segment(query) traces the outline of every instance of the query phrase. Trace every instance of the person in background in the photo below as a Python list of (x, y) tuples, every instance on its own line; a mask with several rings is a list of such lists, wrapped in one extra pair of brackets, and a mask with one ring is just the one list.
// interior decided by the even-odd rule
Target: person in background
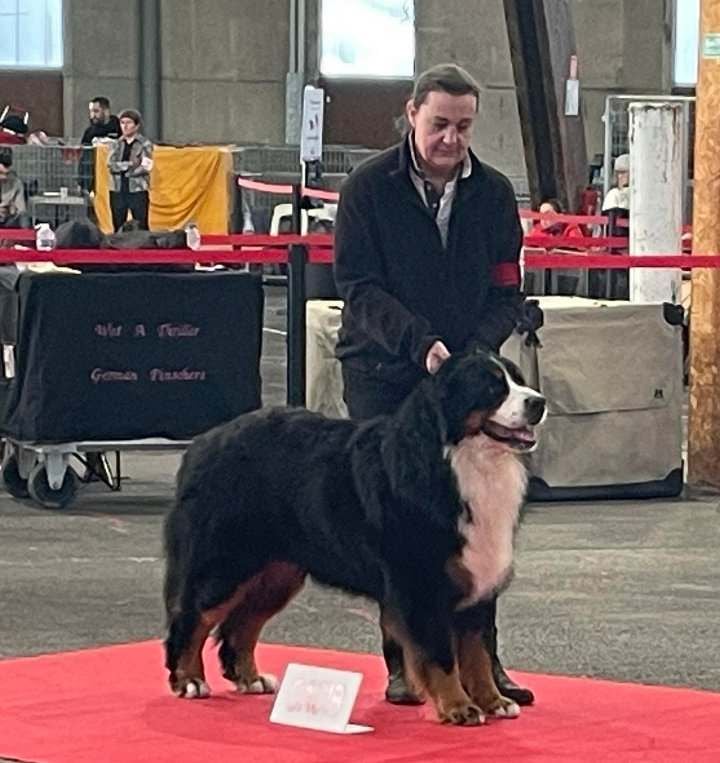
[(19, 177), (11, 170), (12, 164), (12, 150), (8, 148), (0, 148), (0, 228), (30, 228), (30, 221), (27, 211), (24, 186)]
[(29, 133), (27, 137), (27, 145), (46, 146), (50, 145), (50, 138), (44, 130), (40, 129), (36, 129)]
[[(342, 185), (335, 227), (335, 281), (344, 305), (336, 353), (342, 365), (344, 396), (351, 418), (364, 419), (395, 413), (417, 384), (429, 374), (434, 374), (451, 353), (483, 348), (497, 351), (514, 330), (522, 312), (519, 260), (522, 234), (513, 186), (504, 175), (478, 159), (469, 148), (479, 104), (480, 87), (468, 72), (453, 64), (442, 64), (420, 75), (405, 109), (409, 131), (397, 145), (358, 166)], [(399, 705), (419, 702), (406, 681), (402, 647), (383, 632), (383, 650), (389, 674), (386, 699)], [(488, 605), (488, 650), (492, 656), (494, 677), (501, 694), (521, 704), (531, 704), (533, 693), (516, 685), (505, 672), (497, 656), (494, 598)]]
[(620, 217), (627, 217), (630, 206), (630, 154), (620, 154), (613, 165), (613, 170), (615, 174), (615, 185), (607, 192), (607, 196), (603, 200), (603, 204), (602, 211), (607, 214), (614, 211), (618, 212)]
[[(529, 236), (547, 236), (567, 239), (582, 238), (584, 233), (580, 226), (576, 223), (554, 220), (551, 215), (560, 215), (566, 213), (560, 201), (555, 198), (548, 198), (540, 204), (538, 211), (548, 217), (538, 220), (530, 231)], [(557, 270), (555, 271), (546, 271), (545, 293), (560, 295), (573, 295), (577, 294), (580, 281), (577, 271), (567, 270)], [(567, 249), (571, 254), (574, 248), (572, 244), (564, 241), (552, 250), (557, 253)], [(543, 245), (544, 250), (551, 247)]]
[[(629, 220), (630, 200), (630, 157), (628, 153), (617, 156), (613, 164), (615, 184), (608, 192), (603, 201), (602, 210), (608, 217), (607, 235), (613, 237), (629, 238), (629, 228), (620, 222)], [(629, 299), (629, 276), (628, 271), (620, 270), (606, 271), (596, 271), (591, 275), (597, 280), (601, 296), (606, 296), (619, 299)], [(627, 248), (614, 248), (613, 253), (622, 253)]]
[[(81, 138), (81, 145), (87, 147), (93, 147), (96, 143), (111, 140), (116, 140), (120, 135), (120, 126), (118, 117), (112, 114), (109, 98), (102, 96), (95, 96), (89, 103), (89, 123)], [(94, 162), (95, 152), (86, 147), (82, 153), (79, 165), (79, 186), (89, 192), (94, 192), (94, 182), (95, 166)]]
[(10, 107), (5, 107), (0, 118), (0, 144), (11, 145), (25, 145), (28, 128), (29, 116), (27, 112), (21, 115), (15, 112), (11, 112)]
[[(583, 233), (579, 225), (575, 223), (569, 223), (552, 219), (552, 217), (548, 217), (536, 221), (529, 234), (531, 236), (552, 236), (574, 238), (582, 237)], [(549, 198), (541, 203), (538, 210), (542, 215), (564, 214), (564, 210), (560, 200), (553, 198)]]
[(110, 199), (114, 231), (119, 231), (125, 222), (129, 211), (143, 230), (148, 230), (150, 173), (153, 165), (153, 143), (140, 133), (141, 115), (137, 110), (127, 109), (119, 114), (121, 136), (114, 145), (108, 160), (108, 165), (112, 180)]
[(83, 133), (81, 140), (81, 145), (92, 145), (99, 139), (116, 139), (121, 135), (120, 125), (118, 117), (112, 114), (109, 99), (103, 96), (95, 96), (89, 103), (89, 124)]

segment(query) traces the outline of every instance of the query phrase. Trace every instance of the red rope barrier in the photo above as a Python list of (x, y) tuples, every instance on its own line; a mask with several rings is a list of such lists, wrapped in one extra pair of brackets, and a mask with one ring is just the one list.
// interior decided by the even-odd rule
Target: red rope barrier
[[(582, 225), (604, 225), (609, 223), (609, 217), (602, 215), (578, 215), (550, 212), (552, 213), (542, 213), (528, 209), (519, 209), (519, 215), (522, 219), (539, 220), (550, 220), (556, 222), (576, 223)], [(626, 218), (616, 218), (615, 223), (618, 227), (625, 228), (629, 227), (629, 220)]]
[(266, 247), (264, 248), (249, 248), (245, 250), (200, 250), (196, 251), (187, 249), (146, 250), (74, 249), (58, 249), (48, 252), (40, 252), (32, 250), (0, 249), (0, 264), (43, 262), (52, 262), (57, 265), (68, 266), (87, 264), (133, 265), (138, 264), (216, 264), (279, 263), (288, 262), (287, 247)]
[[(277, 239), (291, 239), (291, 243), (308, 245), (308, 260), (313, 263), (333, 263), (334, 252), (328, 245), (315, 245), (311, 239), (329, 239), (329, 236), (244, 236), (253, 243), (270, 244), (269, 246), (247, 246), (243, 249), (221, 250), (207, 250), (169, 249), (165, 250), (59, 249), (48, 252), (39, 252), (34, 250), (0, 249), (0, 264), (40, 262), (53, 262), (58, 265), (105, 264), (120, 265), (149, 264), (213, 264), (286, 263), (288, 259), (288, 243)], [(607, 255), (585, 252), (559, 254), (524, 253), (523, 264), (526, 269), (540, 268), (549, 269), (605, 269), (658, 268), (691, 269), (720, 267), (720, 254), (691, 255), (671, 254), (643, 255)]]
[(518, 215), (523, 219), (538, 220), (551, 220), (557, 222), (575, 223), (588, 225), (597, 224), (603, 225), (608, 223), (608, 217), (601, 215), (578, 215), (550, 212), (552, 213), (542, 213), (533, 210), (521, 208)]
[[(245, 246), (281, 246), (297, 244), (305, 244), (311, 246), (330, 247), (334, 244), (332, 234), (310, 234), (302, 236), (295, 234), (280, 234), (272, 236), (268, 234), (201, 234), (202, 244), (212, 246), (222, 245)], [(546, 249), (565, 247), (580, 249), (584, 247), (602, 248), (627, 247), (628, 239), (623, 237), (582, 237), (548, 236), (540, 234), (532, 234), (524, 237), (524, 246)], [(35, 231), (26, 229), (0, 229), (0, 240), (5, 239), (15, 241), (35, 241)]]
[[(256, 191), (279, 195), (288, 195), (292, 194), (293, 185), (287, 184), (281, 184), (252, 180), (238, 176), (237, 181), (238, 187)], [(308, 187), (306, 186), (301, 189), (301, 195), (305, 197), (316, 198), (334, 202), (339, 201), (339, 193), (330, 190)]]
[(282, 184), (270, 183), (248, 179), (239, 176), (236, 180), (238, 187), (250, 190), (259, 191), (272, 194), (284, 195), (288, 195), (292, 194), (292, 184)]
[(304, 187), (302, 190), (302, 195), (308, 197), (321, 199), (326, 201), (330, 201), (335, 203), (339, 201), (340, 194), (338, 192), (308, 187)]
[(553, 269), (617, 269), (640, 268), (670, 268), (679, 269), (716, 268), (720, 267), (720, 254), (706, 255), (695, 254), (691, 255), (669, 254), (645, 255), (602, 255), (591, 253), (549, 254), (525, 254), (524, 259), (524, 265), (526, 269), (538, 268)]
[(309, 234), (305, 235), (289, 234), (279, 234), (275, 235), (263, 234), (201, 234), (201, 241), (203, 245), (263, 246), (283, 246), (301, 244), (312, 246), (333, 246), (333, 236), (329, 234)]
[[(524, 219), (537, 220), (551, 220), (555, 222), (575, 223), (581, 225), (608, 224), (609, 218), (604, 215), (578, 215), (559, 213), (542, 213), (527, 209), (519, 209), (519, 216)], [(238, 177), (236, 182), (239, 187), (252, 190), (281, 195), (291, 195), (293, 186), (286, 184), (269, 183)], [(340, 193), (324, 189), (313, 188), (305, 186), (301, 190), (301, 196), (320, 199), (335, 203), (339, 201)], [(629, 220), (620, 218), (615, 220), (615, 224), (619, 227), (629, 228)]]
[(559, 248), (567, 247), (579, 250), (586, 248), (627, 248), (630, 240), (626, 237), (602, 237), (580, 236), (575, 237), (569, 236), (556, 236), (540, 234), (529, 234), (524, 237), (523, 242), (524, 246), (544, 249)]

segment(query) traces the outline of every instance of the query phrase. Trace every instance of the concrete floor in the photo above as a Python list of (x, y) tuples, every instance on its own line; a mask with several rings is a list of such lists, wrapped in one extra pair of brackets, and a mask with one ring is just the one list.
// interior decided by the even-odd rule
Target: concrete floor
[[(529, 505), (518, 540), (515, 581), (501, 599), (501, 648), (506, 664), (519, 669), (720, 690), (720, 496), (700, 494), (681, 500)], [(44, 510), (0, 493), (0, 659), (159, 637), (163, 634), (161, 523), (171, 501), (179, 453), (129, 453), (122, 459), (127, 479), (120, 494), (95, 484), (84, 488), (71, 508), (61, 512)], [(366, 651), (379, 651), (376, 607), (368, 602), (311, 585), (265, 630), (266, 640)], [(276, 294), (268, 300), (263, 368), (265, 403), (284, 401), (283, 302)]]

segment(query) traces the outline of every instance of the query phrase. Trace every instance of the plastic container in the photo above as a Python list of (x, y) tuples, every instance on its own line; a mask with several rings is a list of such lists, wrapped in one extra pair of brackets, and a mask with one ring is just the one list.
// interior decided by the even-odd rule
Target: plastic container
[(200, 249), (201, 243), (201, 235), (197, 224), (190, 222), (185, 226), (186, 242), (187, 247), (192, 250), (196, 250)]
[(48, 223), (40, 223), (36, 228), (36, 249), (39, 251), (52, 251), (56, 245), (56, 239), (53, 231)]

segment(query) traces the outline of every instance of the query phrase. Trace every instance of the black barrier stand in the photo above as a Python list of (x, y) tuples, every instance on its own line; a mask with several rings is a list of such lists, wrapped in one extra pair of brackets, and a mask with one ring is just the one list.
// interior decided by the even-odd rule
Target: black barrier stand
[[(306, 339), (305, 274), (308, 255), (307, 247), (303, 245), (291, 245), (289, 254), (287, 304), (287, 404), (294, 406), (304, 406), (306, 401), (306, 386), (305, 382), (306, 366), (306, 356), (305, 347)], [(292, 195), (292, 223), (293, 233), (301, 234), (301, 213), (302, 197), (300, 184), (293, 184)]]

